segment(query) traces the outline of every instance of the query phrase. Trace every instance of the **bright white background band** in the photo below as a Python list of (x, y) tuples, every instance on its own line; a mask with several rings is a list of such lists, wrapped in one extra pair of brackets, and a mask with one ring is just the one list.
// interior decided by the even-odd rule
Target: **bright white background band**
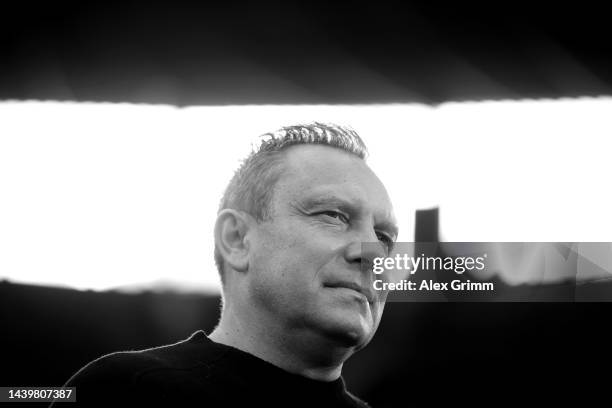
[(371, 151), (369, 162), (386, 185), (393, 199), (400, 225), (400, 240), (413, 240), (414, 209), (440, 206), (441, 239), (450, 241), (612, 241), (612, 200), (609, 185), (612, 162), (607, 144), (612, 133), (611, 98), (592, 99), (450, 103), (435, 107), (419, 105), (179, 107), (117, 104), (30, 102), (0, 102), (0, 276), (14, 281), (96, 289), (168, 286), (190, 290), (219, 290), (219, 284), (213, 261), (212, 227), (219, 198), (240, 158), (246, 155), (255, 136), (289, 124), (319, 120), (351, 125), (365, 140)]

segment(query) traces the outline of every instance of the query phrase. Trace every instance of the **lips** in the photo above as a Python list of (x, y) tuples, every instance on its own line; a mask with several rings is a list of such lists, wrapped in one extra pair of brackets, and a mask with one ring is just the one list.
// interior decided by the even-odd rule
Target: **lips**
[(372, 303), (375, 297), (373, 291), (368, 288), (365, 288), (359, 284), (354, 282), (335, 282), (331, 283), (328, 283), (323, 286), (333, 288), (344, 288), (353, 290), (365, 296), (369, 303)]

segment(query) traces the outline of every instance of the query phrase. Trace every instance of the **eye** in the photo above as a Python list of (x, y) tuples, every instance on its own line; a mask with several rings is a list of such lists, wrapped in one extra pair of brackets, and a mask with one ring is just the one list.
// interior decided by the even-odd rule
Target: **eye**
[(322, 215), (336, 219), (344, 223), (348, 223), (349, 221), (349, 217), (344, 214), (340, 212), (331, 210), (327, 210), (329, 211), (323, 211), (318, 213), (318, 215)]
[(388, 250), (389, 252), (393, 248), (394, 242), (394, 240), (386, 234), (381, 232), (376, 232), (377, 238), (382, 242), (383, 242)]

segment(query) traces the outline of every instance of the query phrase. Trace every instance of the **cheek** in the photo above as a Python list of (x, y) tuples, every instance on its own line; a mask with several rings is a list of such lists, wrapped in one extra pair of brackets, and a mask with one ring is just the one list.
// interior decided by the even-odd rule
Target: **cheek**
[(276, 296), (283, 297), (292, 296), (299, 296), (299, 288), (305, 289), (304, 286), (308, 280), (307, 278), (313, 266), (313, 256), (298, 237), (276, 232), (263, 235), (260, 240), (260, 245), (254, 249), (252, 263), (253, 283), (257, 285), (259, 289), (266, 288)]
[(293, 269), (304, 269), (305, 271), (316, 269), (316, 264), (324, 261), (325, 256), (330, 250), (323, 242), (315, 237), (307, 231), (302, 230), (298, 227), (293, 228), (279, 229), (272, 231), (265, 231), (260, 238), (261, 246), (255, 250), (259, 258), (268, 263), (275, 269), (287, 269), (287, 265), (291, 265)]
[(263, 227), (256, 239), (257, 246), (253, 246), (253, 256), (251, 266), (258, 276), (254, 277), (260, 289), (265, 286), (277, 296), (284, 298), (292, 295), (297, 303), (300, 298), (304, 303), (310, 298), (315, 298), (321, 289), (321, 282), (326, 276), (334, 273), (334, 260), (338, 253), (333, 244), (324, 239), (318, 239), (313, 232), (309, 230), (307, 226), (297, 225)]

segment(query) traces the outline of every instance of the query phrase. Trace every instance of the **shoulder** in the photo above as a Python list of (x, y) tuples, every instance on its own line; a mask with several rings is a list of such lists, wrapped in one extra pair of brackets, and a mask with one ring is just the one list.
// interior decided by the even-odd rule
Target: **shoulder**
[(203, 332), (197, 332), (188, 339), (171, 345), (136, 351), (125, 351), (108, 354), (91, 362), (79, 370), (64, 386), (76, 388), (77, 402), (81, 405), (99, 405), (113, 403), (131, 402), (141, 404), (147, 401), (157, 401), (168, 398), (183, 387), (195, 387), (206, 375), (207, 367), (206, 362), (214, 357), (214, 350), (207, 346), (208, 342)]

